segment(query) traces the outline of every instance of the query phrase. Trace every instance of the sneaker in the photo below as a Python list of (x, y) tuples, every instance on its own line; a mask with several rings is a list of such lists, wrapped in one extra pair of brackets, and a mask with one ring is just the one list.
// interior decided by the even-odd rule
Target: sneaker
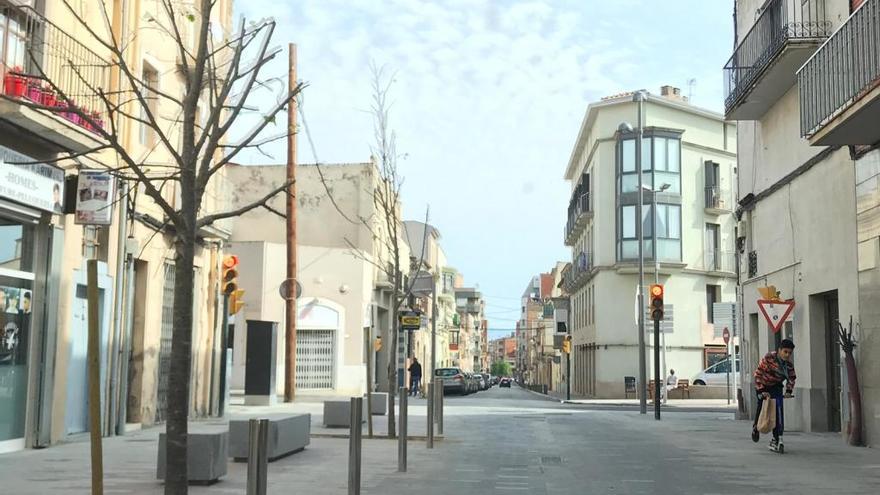
[(779, 448), (779, 443), (778, 439), (773, 438), (772, 440), (771, 438), (769, 445), (768, 444), (768, 449), (775, 452), (778, 452)]
[(756, 428), (753, 428), (751, 435), (751, 437), (752, 441), (756, 443), (759, 442), (760, 438), (760, 434)]

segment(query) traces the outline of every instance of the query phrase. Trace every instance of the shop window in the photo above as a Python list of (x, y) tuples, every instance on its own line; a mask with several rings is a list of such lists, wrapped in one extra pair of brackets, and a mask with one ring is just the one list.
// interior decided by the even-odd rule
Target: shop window
[(12, 270), (28, 272), (33, 271), (34, 231), (33, 226), (12, 220), (0, 218), (0, 267)]

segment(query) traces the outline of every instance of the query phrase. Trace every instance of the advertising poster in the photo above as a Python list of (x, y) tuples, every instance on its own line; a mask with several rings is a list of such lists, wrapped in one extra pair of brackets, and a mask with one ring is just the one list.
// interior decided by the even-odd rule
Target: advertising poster
[(112, 220), (113, 204), (113, 191), (114, 181), (111, 173), (100, 171), (90, 171), (84, 170), (79, 173), (76, 195), (76, 208), (75, 223), (83, 225), (110, 225)]

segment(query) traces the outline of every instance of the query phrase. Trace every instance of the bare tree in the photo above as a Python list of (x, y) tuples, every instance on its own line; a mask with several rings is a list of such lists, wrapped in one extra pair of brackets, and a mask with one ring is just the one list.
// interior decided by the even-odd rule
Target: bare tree
[[(187, 427), (192, 350), (194, 259), (198, 231), (218, 221), (234, 217), (266, 204), (271, 198), (288, 190), (291, 184), (283, 183), (258, 200), (229, 211), (203, 211), (205, 195), (221, 170), (243, 151), (286, 137), (288, 132), (266, 137), (276, 115), (284, 111), (303, 86), (282, 89), (273, 103), (262, 106), (251, 97), (258, 89), (268, 89), (269, 78), (263, 77), (267, 63), (279, 52), (269, 46), (276, 24), (270, 19), (245, 24), (244, 18), (236, 28), (220, 39), (214, 37), (217, 0), (157, 0), (155, 13), (146, 13), (148, 27), (124, 37), (113, 29), (113, 15), (104, 0), (98, 1), (103, 23), (89, 22), (80, 9), (67, 0), (63, 1), (78, 30), (87, 33), (87, 42), (109, 55), (104, 68), (119, 77), (106, 88), (92, 76), (95, 68), (65, 53), (63, 77), (43, 67), (43, 54), (32, 48), (29, 54), (30, 73), (50, 88), (64, 104), (55, 106), (16, 100), (38, 110), (73, 116), (97, 135), (101, 143), (88, 150), (61, 155), (57, 162), (76, 162), (88, 157), (120, 178), (140, 187), (165, 215), (165, 223), (173, 235), (175, 250), (175, 273), (172, 344), (167, 402), (166, 494), (187, 494)], [(182, 94), (174, 94), (142, 79), (130, 42), (146, 29), (156, 32), (173, 47), (177, 76), (181, 82)], [(144, 125), (155, 137), (155, 144), (147, 154), (130, 151), (120, 129)], [(233, 142), (230, 133), (243, 115), (257, 115), (256, 123)], [(177, 184), (180, 192), (179, 205), (168, 199), (162, 188), (169, 183)], [(98, 113), (78, 106), (74, 99), (97, 101)], [(78, 89), (76, 95), (69, 92), (72, 80)]]
[[(413, 275), (423, 266), (428, 229), (424, 229), (421, 253), (412, 253), (410, 261), (403, 258), (404, 250), (402, 245), (405, 227), (403, 221), (401, 207), (401, 195), (404, 179), (398, 168), (398, 159), (406, 157), (397, 150), (396, 135), (390, 125), (389, 117), (391, 105), (389, 101), (390, 91), (394, 83), (393, 74), (388, 74), (386, 68), (371, 63), (371, 76), (372, 101), (369, 111), (373, 119), (374, 139), (371, 151), (378, 170), (378, 180), (366, 192), (373, 200), (375, 211), (371, 216), (365, 217), (345, 212), (334, 198), (332, 188), (323, 173), (311, 137), (302, 102), (297, 105), (302, 117), (305, 133), (311, 147), (319, 177), (326, 193), (337, 212), (348, 222), (361, 225), (367, 229), (373, 238), (378, 241), (375, 252), (366, 257), (351, 239), (344, 239), (353, 256), (371, 264), (392, 283), (392, 325), (388, 342), (385, 347), (388, 358), (387, 378), (388, 398), (388, 434), (392, 437), (396, 436), (396, 420), (394, 409), (398, 378), (397, 373), (397, 344), (399, 336), (399, 312), (409, 304), (416, 279)], [(385, 259), (382, 253), (387, 253), (391, 260)], [(429, 220), (426, 211), (425, 224)]]

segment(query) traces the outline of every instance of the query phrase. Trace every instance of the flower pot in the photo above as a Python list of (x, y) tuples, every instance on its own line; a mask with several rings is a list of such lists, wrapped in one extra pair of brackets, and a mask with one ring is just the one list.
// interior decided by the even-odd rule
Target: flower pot
[(17, 74), (7, 73), (4, 79), (4, 88), (7, 95), (19, 98), (24, 96), (26, 92), (26, 86), (24, 78)]
[(42, 104), (48, 107), (56, 107), (56, 96), (54, 92), (50, 89), (43, 89), (43, 99)]
[(42, 103), (42, 91), (40, 87), (33, 84), (29, 84), (27, 88), (27, 98), (36, 103)]

